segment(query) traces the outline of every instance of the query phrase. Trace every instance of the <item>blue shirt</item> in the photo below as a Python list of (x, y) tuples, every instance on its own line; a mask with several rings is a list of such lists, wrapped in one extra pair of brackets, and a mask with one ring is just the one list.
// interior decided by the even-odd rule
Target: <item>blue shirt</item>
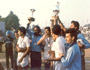
[(39, 36), (35, 37), (34, 33), (32, 36), (31, 49), (31, 51), (40, 52), (41, 52), (41, 45), (36, 45), (39, 40), (40, 40), (42, 36)]
[[(77, 38), (78, 39), (82, 39), (85, 44), (85, 46), (84, 44), (85, 48), (90, 48), (90, 43), (87, 41), (82, 33), (78, 33)], [(81, 51), (81, 55), (85, 55), (84, 54), (83, 50), (79, 50)]]
[(81, 57), (80, 50), (78, 44), (74, 43), (73, 45), (69, 46), (69, 48), (67, 48), (66, 56), (61, 58), (61, 61), (64, 67), (66, 67), (66, 70), (81, 70)]
[(41, 52), (41, 45), (36, 45), (39, 40), (40, 40), (42, 36), (37, 36), (37, 37), (33, 34), (35, 33), (31, 31), (31, 28), (30, 30), (28, 26), (27, 28), (27, 32), (29, 36), (30, 39), (32, 40), (31, 45), (31, 51), (37, 52)]
[(82, 33), (78, 33), (77, 38), (78, 39), (82, 39), (83, 40), (85, 44), (85, 48), (90, 48), (90, 43), (87, 41)]
[[(34, 33), (33, 31), (32, 33), (32, 31), (29, 27), (28, 25), (26, 29), (27, 33), (26, 35), (30, 38), (31, 40), (31, 38)], [(27, 35), (27, 34), (28, 34), (29, 35)]]

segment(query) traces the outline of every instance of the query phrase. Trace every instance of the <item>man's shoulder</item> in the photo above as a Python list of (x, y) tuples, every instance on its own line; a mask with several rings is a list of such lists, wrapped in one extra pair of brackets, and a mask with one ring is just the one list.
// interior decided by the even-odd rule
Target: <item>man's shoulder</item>
[(27, 40), (30, 38), (27, 36), (25, 36), (24, 39)]
[(78, 51), (79, 49), (79, 47), (77, 43), (75, 43), (75, 44), (71, 46), (71, 49), (75, 51)]
[(72, 46), (75, 47), (77, 47), (75, 46), (79, 47), (77, 43), (76, 43)]
[(66, 41), (64, 37), (60, 36), (59, 36), (57, 40), (57, 42), (61, 42), (66, 43)]
[(81, 33), (79, 33), (78, 32), (77, 37), (85, 36)]

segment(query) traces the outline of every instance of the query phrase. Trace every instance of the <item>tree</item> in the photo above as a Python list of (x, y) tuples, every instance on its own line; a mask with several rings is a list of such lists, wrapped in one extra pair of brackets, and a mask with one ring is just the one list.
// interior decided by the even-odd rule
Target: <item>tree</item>
[(5, 18), (2, 18), (1, 14), (0, 17), (0, 21), (3, 22), (5, 21)]
[(11, 28), (17, 29), (19, 26), (19, 21), (18, 17), (14, 14), (13, 13), (11, 10), (10, 13), (5, 19), (5, 26), (6, 30), (11, 30)]

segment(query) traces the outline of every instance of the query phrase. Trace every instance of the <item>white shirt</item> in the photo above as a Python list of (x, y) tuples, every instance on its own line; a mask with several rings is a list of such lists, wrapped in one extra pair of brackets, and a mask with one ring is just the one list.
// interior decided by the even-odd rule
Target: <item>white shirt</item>
[(53, 42), (51, 47), (51, 51), (55, 51), (55, 48), (54, 50), (55, 46), (55, 42)]
[[(60, 53), (66, 54), (65, 53), (65, 46), (66, 40), (61, 36), (59, 36), (54, 43), (54, 44), (53, 48), (55, 52), (55, 57), (58, 58)], [(55, 70), (65, 70), (64, 65), (63, 67), (60, 61), (55, 61)]]
[[(26, 58), (25, 56), (21, 63), (18, 62), (20, 59), (24, 54), (24, 52), (18, 52), (17, 63), (18, 66), (20, 66), (24, 67), (28, 65), (29, 65), (29, 56), (27, 54)], [(18, 44), (20, 48), (30, 47), (30, 40), (27, 36), (23, 37), (25, 38), (19, 37), (17, 44)]]

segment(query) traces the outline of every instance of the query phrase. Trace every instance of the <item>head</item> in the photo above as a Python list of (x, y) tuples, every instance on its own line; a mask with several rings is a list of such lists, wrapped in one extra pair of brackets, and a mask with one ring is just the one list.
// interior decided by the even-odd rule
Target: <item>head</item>
[(35, 27), (34, 25), (33, 32), (34, 30), (34, 35), (37, 36), (40, 34), (41, 30), (39, 26), (37, 24)]
[(79, 30), (79, 26), (80, 26), (78, 21), (71, 21), (71, 25), (70, 28), (75, 28), (73, 29)]
[(52, 29), (52, 34), (51, 32), (53, 40), (55, 41), (60, 34), (61, 30), (61, 27), (58, 25), (54, 25)]
[(9, 29), (6, 33), (6, 36), (9, 37), (10, 37), (12, 33), (11, 32)]
[(70, 28), (68, 29), (67, 29), (65, 34), (65, 38), (67, 42), (68, 43), (72, 44), (72, 43), (76, 42), (77, 38), (77, 33), (75, 29), (74, 28)]
[(26, 31), (25, 27), (19, 27), (18, 30), (18, 35), (21, 36), (25, 36), (26, 35)]
[(45, 35), (46, 33), (49, 37), (51, 34), (50, 27), (45, 27)]
[(18, 39), (19, 38), (18, 31), (17, 29), (15, 32), (15, 38)]

